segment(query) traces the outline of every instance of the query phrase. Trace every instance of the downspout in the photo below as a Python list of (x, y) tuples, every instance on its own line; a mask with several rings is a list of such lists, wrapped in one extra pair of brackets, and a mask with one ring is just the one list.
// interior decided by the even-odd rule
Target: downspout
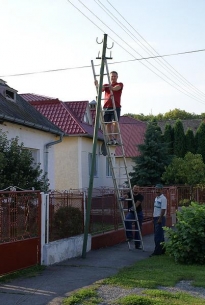
[(48, 152), (49, 147), (57, 144), (62, 142), (62, 141), (64, 134), (60, 134), (60, 139), (55, 141), (50, 142), (45, 145), (45, 152), (44, 150), (45, 155), (44, 170), (45, 177), (48, 178), (48, 156), (49, 150)]

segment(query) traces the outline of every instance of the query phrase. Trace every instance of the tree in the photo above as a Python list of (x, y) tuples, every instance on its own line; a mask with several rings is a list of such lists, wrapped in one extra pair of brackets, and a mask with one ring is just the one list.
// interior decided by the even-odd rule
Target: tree
[(192, 119), (201, 119), (205, 118), (205, 113), (201, 113), (201, 115), (200, 115), (193, 113), (185, 112), (187, 111), (183, 110), (175, 108), (175, 109), (165, 113), (165, 114), (160, 113), (156, 115), (151, 114), (147, 115), (142, 114), (144, 113), (137, 114), (133, 114), (129, 113), (124, 115), (129, 116), (142, 121), (158, 120), (164, 121), (167, 120), (175, 120), (179, 119), (183, 120)]
[(186, 133), (185, 137), (186, 143), (186, 151), (188, 152), (195, 153), (196, 151), (195, 141), (195, 137), (193, 132), (194, 131), (189, 128)]
[(0, 160), (3, 159), (3, 166), (1, 161), (0, 170), (0, 189), (4, 189), (10, 186), (17, 186), (23, 189), (29, 189), (34, 188), (38, 190), (47, 191), (49, 185), (45, 175), (42, 176), (42, 171), (40, 168), (40, 164), (34, 164), (34, 160), (32, 156), (31, 151), (25, 148), (23, 143), (19, 144), (18, 141), (18, 137), (14, 138), (10, 140), (7, 139), (6, 133), (0, 131)]
[(168, 147), (168, 152), (171, 156), (173, 153), (173, 129), (171, 125), (170, 124), (166, 124), (163, 136), (164, 142), (167, 143)]
[(186, 143), (184, 131), (183, 125), (181, 121), (181, 120), (178, 119), (175, 123), (174, 126), (174, 136), (173, 151), (175, 156), (180, 157), (184, 157), (184, 156), (186, 152)]
[(203, 121), (198, 128), (196, 132), (196, 151), (197, 153), (202, 155), (204, 163), (205, 161), (205, 124)]
[(203, 162), (202, 156), (199, 154), (194, 154), (190, 152), (188, 152), (185, 156), (184, 158), (179, 158), (175, 157), (172, 161), (167, 167), (165, 172), (164, 172), (162, 176), (162, 180), (167, 184), (187, 184), (191, 186), (193, 186), (200, 183), (204, 183), (205, 181), (205, 165)]
[(169, 157), (167, 145), (162, 138), (162, 133), (160, 128), (155, 121), (153, 121), (148, 124), (147, 129), (145, 135), (145, 139), (144, 144), (138, 145), (138, 149), (141, 154), (133, 159), (136, 165), (132, 167), (134, 171), (129, 174), (131, 178), (131, 183), (132, 185), (136, 184), (141, 186), (152, 185), (156, 184), (156, 183), (161, 181), (161, 177), (165, 169), (165, 166), (169, 164), (170, 160), (170, 155)]
[(179, 109), (175, 108), (174, 110), (170, 110), (170, 111), (165, 113), (164, 116), (164, 118), (165, 120), (170, 119), (175, 120), (179, 119), (182, 120), (198, 118), (199, 116), (200, 115), (195, 115), (197, 114), (187, 112), (184, 110)]

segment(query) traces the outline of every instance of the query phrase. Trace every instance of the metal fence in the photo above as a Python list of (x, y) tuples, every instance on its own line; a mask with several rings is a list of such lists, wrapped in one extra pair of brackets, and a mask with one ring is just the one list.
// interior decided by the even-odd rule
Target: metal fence
[(205, 203), (205, 187), (200, 187), (182, 186), (177, 186), (177, 191), (178, 205), (186, 205), (190, 203), (191, 201), (195, 201), (201, 203)]
[[(5, 191), (0, 193), (0, 243), (4, 243), (9, 242), (23, 240), (34, 237), (39, 235), (40, 225), (40, 207), (39, 202), (40, 192), (34, 191)], [(89, 231), (92, 235), (118, 229), (123, 227), (122, 221), (117, 203), (114, 189), (108, 188), (93, 189), (91, 205), (90, 224)], [(88, 190), (71, 189), (63, 192), (54, 191), (49, 194), (49, 201), (48, 210), (49, 218), (47, 222), (48, 241), (53, 241), (61, 238), (56, 235), (54, 223), (56, 212), (61, 208), (70, 206), (79, 210), (82, 214), (82, 220), (78, 224), (81, 233), (83, 233), (86, 214)], [(201, 203), (205, 203), (205, 188), (200, 187), (176, 186), (174, 187), (164, 187), (163, 191), (168, 200), (168, 204), (167, 215), (170, 216), (176, 212), (178, 205), (182, 205), (193, 200)], [(143, 206), (144, 222), (151, 220), (153, 211), (153, 203), (156, 195), (154, 187), (144, 187), (139, 190), (144, 197)], [(67, 237), (71, 236), (68, 231)]]
[(36, 237), (40, 235), (40, 203), (39, 205), (40, 197), (40, 192), (30, 191), (1, 191), (0, 194), (0, 243), (10, 242), (28, 239), (29, 238)]
[[(48, 219), (47, 224), (48, 228), (46, 229), (47, 234), (46, 238), (47, 242), (57, 240), (62, 238), (62, 236), (69, 237), (77, 235), (84, 232), (84, 212), (86, 208), (86, 202), (85, 193), (79, 190), (75, 190), (71, 189), (73, 190), (58, 192), (60, 191), (52, 191), (49, 195), (49, 206), (47, 209)], [(68, 210), (64, 209), (67, 207), (71, 207), (82, 213), (82, 219), (76, 224), (73, 220)], [(72, 220), (76, 227), (77, 224), (77, 228), (71, 228), (71, 230), (63, 233), (63, 235), (58, 233), (64, 228), (69, 228), (69, 222), (72, 226)], [(64, 223), (59, 229), (59, 223), (61, 220), (59, 217), (61, 217)], [(61, 215), (56, 219), (57, 213), (61, 211)], [(66, 215), (62, 215), (63, 213), (67, 213)]]
[[(115, 194), (115, 190), (111, 188), (95, 188), (93, 190), (91, 204), (90, 223), (89, 232), (93, 235), (119, 229), (123, 227), (123, 225), (119, 209)], [(87, 204), (88, 190), (75, 190), (71, 189), (71, 190), (60, 192), (55, 191), (50, 194), (49, 201), (49, 242), (60, 238), (55, 235), (54, 219), (56, 211), (60, 208), (66, 206), (72, 206), (78, 208), (82, 213), (85, 224), (85, 221)], [(140, 189), (140, 193), (144, 196), (143, 206), (144, 222), (152, 220), (153, 209), (153, 205), (156, 195), (154, 187), (144, 187)], [(163, 190), (164, 195), (166, 196), (168, 201), (167, 216), (170, 216), (175, 213), (178, 206), (178, 192), (177, 187), (165, 187)], [(78, 224), (84, 233), (84, 227), (83, 222)], [(71, 236), (68, 231), (67, 237)]]

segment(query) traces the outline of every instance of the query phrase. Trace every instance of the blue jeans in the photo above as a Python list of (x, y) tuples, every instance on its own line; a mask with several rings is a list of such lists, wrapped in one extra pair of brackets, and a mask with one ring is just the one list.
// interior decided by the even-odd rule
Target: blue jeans
[(154, 217), (153, 222), (154, 220), (154, 236), (155, 248), (154, 253), (157, 254), (162, 254), (164, 252), (163, 248), (161, 244), (161, 242), (164, 242), (164, 232), (163, 227), (164, 227), (166, 223), (166, 219), (164, 215), (162, 218), (162, 222), (161, 223), (157, 223), (159, 217)]
[[(138, 225), (136, 221), (134, 221), (135, 220), (135, 216), (134, 212), (128, 212), (127, 216), (126, 214), (125, 225), (126, 231), (126, 235), (127, 239), (133, 239), (132, 224), (133, 222), (131, 221), (126, 221), (127, 220), (133, 220), (134, 222), (135, 224), (135, 235), (134, 239), (135, 241), (135, 245), (140, 246), (141, 244), (139, 240), (140, 240), (140, 235), (138, 229), (139, 231)], [(143, 215), (143, 214), (144, 213), (140, 212), (138, 213), (137, 213), (139, 225), (140, 226), (140, 230), (142, 229)]]

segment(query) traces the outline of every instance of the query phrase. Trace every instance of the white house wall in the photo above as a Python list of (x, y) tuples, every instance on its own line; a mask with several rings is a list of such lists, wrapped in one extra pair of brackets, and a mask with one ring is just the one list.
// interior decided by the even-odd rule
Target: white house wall
[[(60, 191), (64, 190), (88, 188), (90, 176), (89, 175), (89, 169), (88, 154), (92, 152), (93, 145), (93, 141), (91, 138), (81, 137), (74, 137), (64, 136), (62, 143), (59, 143), (55, 148), (55, 181), (56, 189)], [(98, 141), (96, 155), (97, 153), (98, 165), (98, 176), (94, 178), (93, 187), (95, 188), (107, 186), (113, 186), (112, 177), (106, 177), (106, 159), (100, 152), (100, 147), (102, 142)]]
[[(27, 148), (36, 151), (36, 155), (37, 155), (36, 161), (40, 163), (40, 166), (44, 174), (45, 164), (45, 145), (50, 142), (55, 141), (59, 139), (60, 138), (50, 133), (20, 125), (15, 124), (8, 122), (6, 122), (2, 124), (1, 123), (0, 128), (2, 131), (7, 133), (7, 138), (9, 139), (17, 137), (19, 138), (19, 143), (23, 143), (25, 148)], [(50, 186), (50, 188), (55, 188), (54, 181), (54, 150), (53, 146), (51, 146), (48, 151), (48, 175)]]
[(78, 137), (74, 137), (64, 136), (62, 142), (58, 144), (59, 145), (55, 147), (55, 181), (56, 189), (61, 191), (62, 190), (76, 189), (80, 188), (79, 185), (79, 154), (78, 152), (79, 148), (78, 141)]
[[(116, 160), (116, 165), (119, 169), (119, 173), (118, 173), (120, 177), (123, 177), (124, 175), (125, 179), (123, 180), (122, 178), (121, 182), (122, 184), (127, 181), (126, 176), (126, 175), (124, 167), (124, 162), (123, 158), (117, 157)], [(135, 164), (132, 160), (131, 158), (126, 158), (126, 160), (127, 170), (128, 174), (133, 171), (133, 167)]]
[[(79, 146), (81, 150), (81, 169), (79, 173), (79, 180), (81, 180), (81, 188), (88, 188), (89, 186), (89, 181), (90, 177), (89, 174), (88, 153), (92, 153), (93, 145), (93, 139), (83, 137), (78, 139), (81, 140), (81, 144)], [(110, 177), (106, 177), (106, 157), (101, 154), (101, 149), (102, 141), (98, 141), (97, 145), (96, 154), (97, 161), (98, 165), (98, 171), (97, 169), (98, 174), (95, 178), (94, 176), (93, 186), (94, 188), (107, 187), (112, 187), (113, 185), (112, 178)]]

